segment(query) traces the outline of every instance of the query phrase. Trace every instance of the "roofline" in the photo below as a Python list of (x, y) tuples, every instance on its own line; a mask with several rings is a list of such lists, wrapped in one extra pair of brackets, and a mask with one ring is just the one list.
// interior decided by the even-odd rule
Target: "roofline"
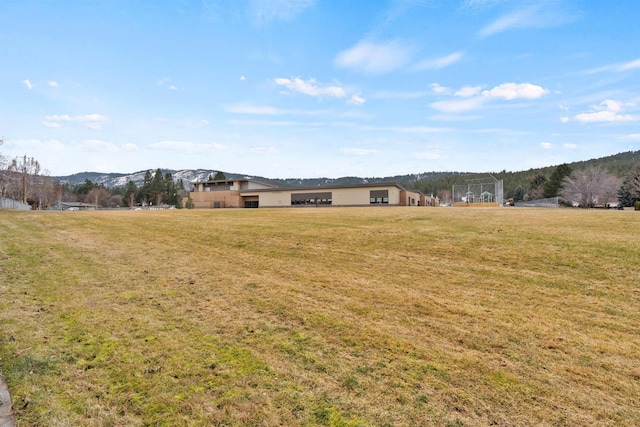
[(331, 189), (358, 188), (385, 187), (394, 186), (404, 191), (409, 191), (422, 194), (419, 190), (408, 190), (397, 182), (382, 182), (380, 183), (349, 184), (316, 186), (306, 187), (278, 187), (266, 189), (240, 190), (241, 193), (249, 192), (251, 193), (258, 192), (281, 191), (302, 191), (300, 192), (309, 191)]
[(252, 182), (257, 183), (263, 185), (269, 186), (275, 188), (279, 188), (273, 184), (267, 183), (266, 182), (253, 179), (249, 179), (243, 178), (241, 179), (235, 179), (215, 180), (195, 181), (189, 182), (193, 185), (202, 184), (225, 183), (244, 182)]

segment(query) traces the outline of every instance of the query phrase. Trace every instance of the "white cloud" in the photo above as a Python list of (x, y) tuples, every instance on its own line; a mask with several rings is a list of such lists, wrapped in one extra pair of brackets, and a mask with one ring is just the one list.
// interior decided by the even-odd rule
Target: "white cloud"
[(440, 94), (444, 94), (449, 92), (449, 88), (445, 87), (442, 86), (437, 83), (433, 83), (429, 85), (429, 86), (434, 93)]
[(631, 122), (640, 120), (640, 117), (628, 114), (620, 114), (627, 107), (634, 106), (634, 104), (624, 104), (618, 101), (611, 100), (607, 99), (598, 106), (593, 107), (594, 111), (593, 112), (577, 114), (574, 118), (576, 120), (583, 123), (608, 122)]
[(506, 100), (521, 99), (536, 99), (549, 92), (540, 86), (527, 83), (521, 84), (509, 83), (505, 83), (488, 90), (482, 91), (482, 86), (464, 86), (453, 94), (458, 98), (464, 99), (447, 99), (434, 102), (428, 105), (432, 108), (445, 113), (459, 113), (478, 109), (491, 99), (502, 99)]
[(561, 25), (571, 21), (574, 19), (572, 15), (562, 8), (560, 2), (546, 1), (539, 1), (521, 9), (515, 10), (500, 17), (481, 29), (478, 34), (482, 37), (488, 37), (512, 29), (535, 28), (546, 28)]
[(481, 97), (471, 97), (466, 99), (458, 100), (449, 100), (437, 101), (430, 104), (429, 103), (430, 107), (442, 112), (447, 113), (457, 113), (469, 111), (474, 110), (479, 108), (483, 105), (487, 98)]
[(49, 122), (60, 121), (71, 121), (71, 117), (68, 115), (47, 115), (49, 116), (45, 116), (45, 120)]
[(287, 21), (293, 20), (299, 14), (314, 4), (316, 0), (250, 0), (248, 6), (250, 14), (255, 25), (260, 26), (266, 25), (276, 20)]
[(403, 44), (401, 41), (396, 39), (385, 43), (377, 43), (367, 40), (362, 40), (351, 48), (338, 53), (334, 60), (334, 65), (340, 68), (350, 69), (367, 74), (377, 75), (388, 73), (401, 67), (407, 63), (411, 55), (411, 49)]
[(156, 80), (156, 84), (159, 86), (163, 86), (166, 82), (167, 83), (171, 81), (171, 79), (167, 77), (163, 77)]
[(620, 139), (629, 140), (639, 140), (640, 142), (640, 133), (635, 133), (637, 134), (630, 134), (623, 137)]
[(28, 90), (30, 90), (34, 87), (36, 87), (28, 80), (30, 79), (26, 79), (21, 82), (26, 86)]
[(128, 152), (135, 152), (139, 151), (137, 145), (132, 143), (129, 143), (122, 145), (122, 150)]
[(246, 79), (247, 78), (243, 75), (239, 77), (241, 78), (240, 79), (241, 81), (245, 81)]
[(560, 119), (562, 123), (567, 123), (571, 120), (569, 119), (571, 118), (564, 116), (562, 117), (560, 118), (562, 119)]
[(340, 148), (340, 153), (347, 155), (361, 156), (365, 156), (375, 154), (379, 151), (375, 149), (352, 148)]
[(636, 60), (621, 64), (618, 68), (617, 66), (617, 71), (625, 71), (637, 69), (640, 69), (640, 59), (636, 59)]
[(359, 106), (363, 105), (366, 101), (365, 98), (362, 97), (357, 95), (354, 95), (346, 102), (351, 105)]
[(195, 143), (188, 141), (161, 141), (155, 143), (149, 144), (149, 147), (155, 149), (169, 151), (175, 151), (187, 154), (194, 154), (209, 153), (213, 151), (223, 151), (227, 149), (226, 145), (215, 143), (204, 144), (200, 143)]
[(600, 122), (624, 122), (637, 121), (638, 117), (630, 115), (618, 114), (613, 111), (598, 111), (600, 112), (586, 113), (579, 114), (574, 117), (577, 121), (585, 123)]
[(53, 87), (58, 87), (58, 83), (55, 81), (48, 81), (48, 86)]
[(640, 68), (640, 58), (622, 63), (615, 63), (584, 71), (585, 74), (592, 74), (604, 72), (623, 72), (635, 70)]
[(460, 89), (453, 94), (456, 96), (463, 97), (467, 97), (474, 96), (480, 94), (481, 91), (483, 86), (465, 86)]
[(537, 99), (548, 93), (548, 91), (540, 86), (527, 83), (518, 84), (514, 83), (505, 83), (488, 90), (482, 91), (482, 95), (489, 97), (501, 98), (506, 100), (521, 99)]
[(73, 122), (82, 123), (87, 129), (97, 130), (101, 129), (103, 123), (107, 123), (111, 120), (106, 116), (98, 114), (92, 114), (71, 116), (64, 114), (66, 115), (51, 115), (45, 116), (45, 120), (42, 124), (47, 127), (53, 128), (57, 128), (61, 127), (59, 122)]
[(540, 145), (540, 147), (546, 150), (553, 148), (553, 144), (549, 142), (542, 142), (538, 145)]
[(617, 112), (622, 110), (622, 103), (617, 101), (611, 100), (606, 100), (601, 103), (601, 105), (604, 105), (605, 109), (609, 111)]
[(563, 144), (563, 147), (567, 149), (574, 149), (578, 147), (578, 145), (573, 143), (567, 143)]
[(457, 62), (461, 60), (463, 56), (463, 52), (455, 52), (450, 54), (443, 57), (438, 58), (426, 59), (422, 61), (415, 65), (414, 70), (436, 69), (444, 68)]
[(310, 96), (320, 98), (330, 97), (337, 98), (345, 98), (347, 95), (345, 90), (339, 86), (329, 86), (321, 87), (314, 78), (306, 81), (297, 77), (292, 79), (282, 78), (276, 78), (275, 83), (280, 86), (284, 86), (291, 91), (301, 93)]
[(178, 90), (178, 87), (174, 85), (170, 85), (169, 88), (169, 90)]

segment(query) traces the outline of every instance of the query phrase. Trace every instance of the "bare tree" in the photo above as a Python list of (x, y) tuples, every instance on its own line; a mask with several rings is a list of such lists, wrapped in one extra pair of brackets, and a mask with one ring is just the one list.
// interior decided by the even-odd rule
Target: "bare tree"
[(108, 199), (110, 195), (108, 191), (101, 187), (96, 187), (89, 191), (86, 197), (87, 202), (94, 204), (98, 206), (106, 207), (107, 205)]
[(565, 201), (578, 204), (581, 208), (588, 208), (593, 207), (597, 204), (606, 204), (613, 199), (620, 185), (620, 180), (616, 177), (598, 166), (591, 166), (584, 169), (575, 171), (569, 176), (564, 178), (562, 189), (560, 194)]
[(14, 158), (7, 168), (10, 184), (10, 188), (13, 198), (22, 200), (23, 203), (35, 203), (37, 200), (37, 191), (39, 186), (44, 185), (40, 175), (41, 169), (40, 163), (34, 157), (29, 158), (25, 155), (21, 158)]
[(450, 204), (452, 203), (452, 199), (451, 190), (440, 190), (436, 193), (441, 203), (446, 204)]
[(108, 207), (113, 208), (118, 208), (122, 206), (123, 206), (123, 197), (120, 195), (115, 194), (117, 195), (112, 195), (108, 200)]
[[(10, 181), (8, 171), (8, 162), (6, 158), (0, 152), (0, 198), (4, 198), (7, 192), (7, 190)], [(0, 137), (0, 146), (4, 144), (5, 140), (3, 137)]]

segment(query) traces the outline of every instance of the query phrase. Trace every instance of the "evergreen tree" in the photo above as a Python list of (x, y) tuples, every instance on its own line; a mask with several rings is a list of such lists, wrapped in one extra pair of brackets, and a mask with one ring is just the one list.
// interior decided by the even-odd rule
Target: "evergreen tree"
[(164, 177), (165, 185), (165, 191), (163, 199), (163, 203), (174, 206), (177, 208), (182, 208), (181, 198), (179, 194), (178, 186), (176, 184), (173, 180), (171, 173), (166, 173)]
[(86, 195), (92, 190), (95, 188), (100, 187), (89, 179), (85, 179), (85, 182), (76, 186), (74, 190), (74, 193), (78, 195)]
[(186, 202), (185, 207), (187, 209), (193, 209), (195, 206), (193, 201), (191, 197), (189, 196)]
[(640, 164), (638, 164), (625, 178), (617, 193), (619, 202), (622, 206), (629, 207), (634, 206), (636, 202), (640, 201)]
[(513, 196), (514, 202), (518, 202), (523, 200), (525, 196), (525, 191), (523, 187), (522, 186), (518, 186), (514, 193), (514, 198)]
[(549, 198), (558, 196), (562, 186), (563, 179), (568, 176), (570, 176), (572, 172), (572, 168), (568, 164), (564, 163), (555, 168), (551, 174), (549, 179), (543, 186), (543, 198)]
[(135, 201), (137, 192), (138, 190), (134, 182), (130, 180), (127, 185), (124, 192), (123, 202), (125, 206), (132, 207), (135, 205)]
[(226, 180), (226, 177), (224, 173), (220, 171), (218, 171), (215, 176), (214, 179), (215, 180)]
[(539, 199), (543, 198), (543, 190), (544, 186), (547, 181), (546, 177), (542, 174), (538, 174), (530, 180), (529, 189), (527, 196), (529, 200)]
[(143, 181), (142, 185), (138, 194), (137, 201), (144, 205), (148, 203), (151, 199), (151, 186), (153, 179), (152, 175), (150, 170), (147, 170), (145, 175)]
[(164, 178), (160, 169), (158, 168), (156, 171), (150, 186), (150, 200), (154, 200), (155, 205), (161, 205), (163, 197), (166, 190), (165, 186), (165, 182)]

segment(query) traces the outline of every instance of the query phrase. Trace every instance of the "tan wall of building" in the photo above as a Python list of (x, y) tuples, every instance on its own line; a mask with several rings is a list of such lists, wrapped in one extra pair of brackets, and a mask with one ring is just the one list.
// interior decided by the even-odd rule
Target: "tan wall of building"
[(219, 207), (244, 207), (244, 202), (241, 197), (239, 191), (197, 191), (189, 193), (196, 208), (214, 208), (218, 202)]
[(319, 188), (316, 190), (309, 189), (299, 190), (286, 190), (280, 191), (258, 192), (254, 193), (248, 192), (243, 193), (244, 197), (258, 195), (259, 197), (259, 207), (291, 207), (291, 195), (298, 193), (311, 193), (315, 192), (322, 193), (332, 192), (332, 204), (323, 206), (370, 206), (370, 192), (373, 190), (388, 190), (389, 194), (389, 205), (401, 205), (401, 200), (400, 195), (401, 191), (398, 187), (392, 186), (381, 186), (379, 187), (345, 188)]
[(421, 194), (416, 192), (402, 190), (400, 193), (400, 206), (418, 206), (421, 199)]

